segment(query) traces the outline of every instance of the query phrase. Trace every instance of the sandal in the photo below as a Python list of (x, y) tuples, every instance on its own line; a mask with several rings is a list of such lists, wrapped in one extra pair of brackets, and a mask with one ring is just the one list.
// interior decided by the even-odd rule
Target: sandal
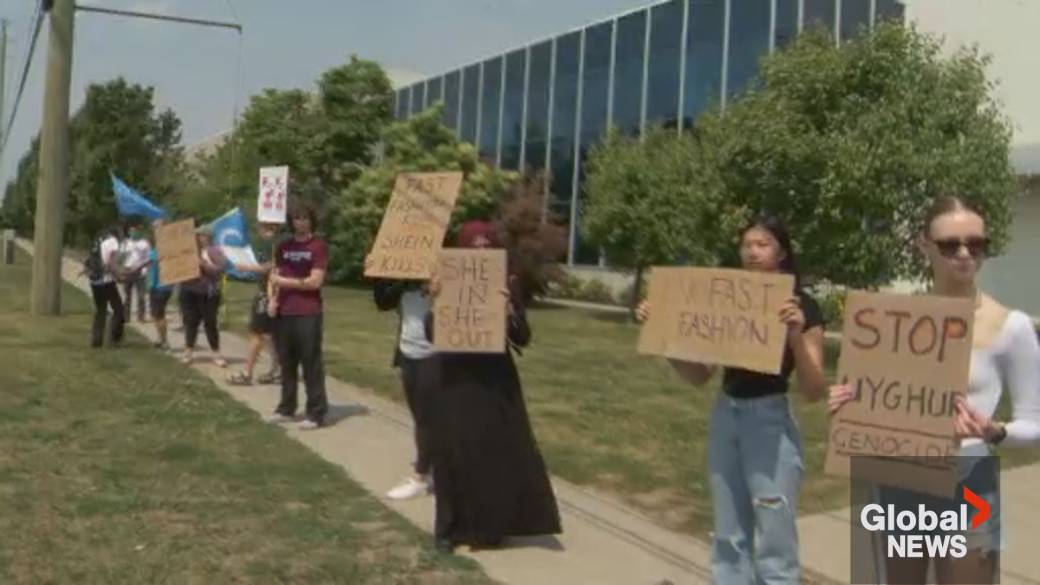
[(280, 373), (274, 372), (270, 372), (262, 375), (257, 378), (257, 382), (260, 384), (267, 385), (276, 384), (280, 382), (281, 378)]
[(237, 386), (248, 386), (252, 385), (252, 379), (250, 375), (243, 371), (240, 371), (228, 376), (227, 381), (229, 384)]
[(185, 354), (187, 355), (182, 356), (180, 360), (182, 364), (187, 365), (191, 365), (193, 362), (193, 356), (189, 354)]
[(221, 368), (225, 368), (229, 365), (228, 364), (227, 360), (221, 357), (220, 357), (213, 359), (213, 363), (218, 367)]

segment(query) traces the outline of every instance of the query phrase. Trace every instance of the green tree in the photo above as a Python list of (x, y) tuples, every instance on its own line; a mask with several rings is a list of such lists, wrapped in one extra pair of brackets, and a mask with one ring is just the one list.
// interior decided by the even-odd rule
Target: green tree
[(394, 123), (387, 127), (383, 135), (384, 154), (381, 162), (364, 169), (356, 180), (337, 197), (332, 206), (332, 224), (329, 233), (333, 279), (342, 280), (358, 280), (362, 277), (364, 259), (370, 249), (380, 224), (397, 175), (402, 172), (463, 171), (465, 178), (452, 220), (452, 228), (469, 219), (492, 217), (501, 198), (518, 178), (516, 173), (497, 170), (481, 161), (473, 145), (459, 142), (452, 131), (441, 124), (442, 109), (436, 106), (407, 120)]
[(110, 173), (114, 173), (161, 205), (173, 200), (183, 168), (183, 154), (180, 146), (181, 122), (171, 110), (156, 113), (154, 102), (154, 88), (129, 83), (121, 78), (109, 82), (88, 87), (85, 103), (71, 119), (72, 155), (71, 187), (69, 195), (66, 238), (78, 244), (86, 243), (104, 226), (117, 220), (118, 216), (111, 185)]
[[(728, 235), (738, 220), (735, 213), (722, 208), (705, 175), (699, 171), (697, 142), (689, 135), (678, 136), (674, 129), (651, 128), (642, 140), (625, 137), (613, 131), (592, 152), (587, 162), (588, 176), (585, 187), (587, 196), (583, 219), (583, 228), (588, 239), (601, 247), (609, 264), (614, 267), (632, 271), (635, 276), (634, 290), (640, 290), (645, 271), (649, 266), (682, 263), (705, 264), (715, 262), (718, 239), (729, 241)], [(635, 293), (629, 297), (631, 310), (638, 302), (639, 296)]]
[(392, 86), (384, 71), (374, 62), (352, 57), (347, 64), (327, 70), (320, 78), (317, 93), (297, 89), (287, 90), (267, 89), (251, 98), (232, 135), (212, 153), (195, 162), (196, 183), (183, 200), (183, 212), (201, 216), (214, 216), (236, 205), (254, 216), (259, 167), (289, 165), (292, 195), (304, 194), (320, 204), (328, 205), (333, 196), (358, 176), (361, 166), (371, 162), (372, 150), (382, 131), (392, 118)]
[[(68, 195), (65, 238), (67, 243), (84, 245), (103, 227), (116, 221), (118, 216), (111, 185), (110, 173), (114, 173), (161, 205), (167, 205), (174, 200), (184, 173), (180, 120), (171, 109), (156, 113), (153, 88), (130, 83), (120, 77), (104, 84), (93, 84), (88, 87), (85, 101), (70, 119), (71, 150), (70, 191)], [(7, 187), (9, 213), (17, 229), (25, 233), (31, 233), (35, 211), (39, 141), (37, 137), (19, 162), (16, 177)]]
[[(992, 96), (993, 85), (984, 75), (988, 59), (971, 48), (944, 57), (938, 40), (909, 28), (887, 24), (852, 41), (835, 46), (832, 37), (821, 31), (810, 31), (787, 48), (763, 59), (757, 82), (722, 113), (713, 109), (700, 117), (693, 131), (671, 141), (690, 145), (680, 162), (653, 153), (657, 140), (649, 139), (631, 149), (641, 152), (648, 169), (640, 175), (634, 171), (623, 188), (635, 196), (653, 197), (652, 192), (670, 184), (656, 175), (671, 176), (675, 166), (684, 166), (692, 185), (691, 204), (697, 218), (718, 217), (727, 234), (702, 223), (679, 234), (719, 262), (733, 256), (735, 227), (758, 212), (771, 212), (785, 218), (798, 245), (802, 267), (811, 276), (854, 287), (875, 287), (898, 279), (923, 277), (923, 264), (912, 246), (924, 209), (937, 194), (955, 193), (983, 208), (997, 248), (1005, 244), (1016, 183), (1009, 159), (1011, 129)], [(604, 227), (589, 232), (608, 247), (624, 228), (622, 214), (615, 213)], [(613, 172), (605, 155), (591, 171), (590, 185), (604, 184), (605, 178), (594, 175)], [(595, 188), (590, 188), (590, 214), (595, 214), (600, 198)]]

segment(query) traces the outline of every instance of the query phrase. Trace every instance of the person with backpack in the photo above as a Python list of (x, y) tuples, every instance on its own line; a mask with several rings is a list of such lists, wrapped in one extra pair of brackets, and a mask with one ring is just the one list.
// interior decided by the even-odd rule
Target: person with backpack
[(119, 345), (122, 341), (124, 332), (125, 316), (124, 306), (117, 287), (116, 280), (118, 254), (120, 245), (116, 236), (117, 231), (114, 227), (104, 232), (96, 239), (84, 264), (84, 273), (89, 279), (95, 311), (92, 329), (91, 347), (97, 348), (102, 347), (107, 318), (108, 308), (113, 313), (108, 336), (110, 345)]

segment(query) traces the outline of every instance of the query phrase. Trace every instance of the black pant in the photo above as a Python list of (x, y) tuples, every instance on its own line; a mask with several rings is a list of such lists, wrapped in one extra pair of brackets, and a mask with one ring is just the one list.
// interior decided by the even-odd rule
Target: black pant
[(124, 306), (117, 287), (114, 282), (97, 285), (91, 284), (91, 290), (95, 308), (95, 312), (92, 330), (91, 346), (99, 348), (102, 344), (107, 318), (107, 312), (110, 307), (113, 315), (109, 331), (109, 343), (118, 343), (123, 340), (125, 316)]
[(282, 379), (281, 400), (275, 412), (287, 416), (294, 416), (296, 412), (299, 374), (299, 370), (302, 365), (306, 394), (306, 415), (308, 419), (319, 424), (323, 423), (328, 409), (322, 353), (323, 319), (322, 314), (297, 316), (280, 316), (276, 323), (276, 351), (278, 352)]
[(430, 420), (430, 401), (435, 399), (440, 385), (441, 375), (439, 358), (432, 356), (422, 359), (413, 359), (401, 355), (400, 365), (402, 381), (408, 406), (413, 416), (416, 448), (415, 472), (419, 475), (430, 474), (432, 442)]
[(180, 295), (180, 302), (185, 332), (185, 347), (191, 351), (195, 348), (200, 322), (204, 327), (205, 333), (210, 347), (215, 353), (220, 351), (220, 341), (217, 323), (217, 317), (220, 301), (220, 294), (215, 292), (210, 294), (182, 289)]
[(139, 276), (135, 278), (124, 281), (125, 311), (125, 321), (128, 323), (131, 319), (133, 300), (133, 294), (136, 288), (137, 294), (137, 315), (138, 321), (144, 321), (146, 314), (146, 300), (147, 284), (144, 276)]

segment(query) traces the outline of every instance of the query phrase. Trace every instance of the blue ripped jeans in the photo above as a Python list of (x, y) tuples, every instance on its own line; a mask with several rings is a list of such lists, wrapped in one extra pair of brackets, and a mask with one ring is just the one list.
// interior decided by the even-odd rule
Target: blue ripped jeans
[(778, 395), (752, 399), (735, 399), (722, 394), (714, 407), (709, 438), (709, 467), (715, 522), (713, 553), (713, 582), (717, 585), (797, 585), (800, 580), (797, 527), (798, 496), (803, 472), (801, 439), (786, 396)]

